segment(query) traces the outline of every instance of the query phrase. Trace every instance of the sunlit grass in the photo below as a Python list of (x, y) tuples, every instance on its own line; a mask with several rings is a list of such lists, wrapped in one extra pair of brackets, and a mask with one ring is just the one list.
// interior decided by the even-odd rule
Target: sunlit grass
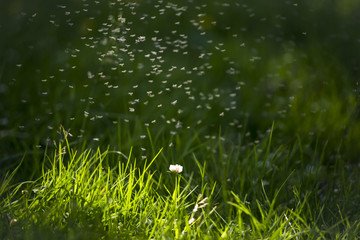
[[(58, 142), (56, 150), (46, 154), (41, 170), (41, 175), (37, 180), (9, 184), (15, 172), (8, 175), (3, 179), (0, 190), (1, 198), (1, 226), (0, 233), (3, 239), (64, 239), (77, 239), (81, 238), (94, 239), (161, 239), (165, 238), (180, 239), (319, 239), (356, 237), (360, 225), (358, 221), (345, 216), (341, 207), (330, 218), (328, 208), (340, 201), (350, 201), (349, 189), (345, 186), (336, 193), (323, 190), (320, 182), (322, 171), (319, 163), (299, 168), (293, 160), (297, 146), (290, 147), (282, 146), (272, 149), (271, 134), (256, 146), (250, 146), (240, 154), (233, 154), (220, 140), (217, 144), (218, 151), (208, 156), (209, 160), (199, 161), (196, 156), (186, 162), (183, 171), (168, 171), (169, 165), (159, 169), (155, 167), (167, 156), (163, 149), (156, 150), (152, 158), (142, 161), (135, 158), (131, 149), (126, 153), (111, 150), (89, 149), (80, 152), (69, 145), (68, 139)], [(327, 184), (337, 184), (329, 178)], [(230, 155), (220, 157), (219, 152)], [(198, 152), (198, 156), (205, 157)]]
[(57, 4), (41, 0), (39, 5), (29, 1), (1, 1), (0, 6), (0, 53), (0, 213), (0, 239), (293, 239), (359, 239), (360, 166), (358, 162), (360, 145), (358, 45), (359, 33), (356, 18), (360, 5), (346, 1), (337, 3), (338, 8), (308, 0), (297, 3), (286, 1), (157, 1), (73, 1)]

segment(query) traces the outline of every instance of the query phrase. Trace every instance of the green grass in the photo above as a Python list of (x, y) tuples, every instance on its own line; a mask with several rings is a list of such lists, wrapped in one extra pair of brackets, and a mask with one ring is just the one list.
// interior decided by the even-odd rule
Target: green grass
[[(224, 143), (219, 139), (209, 141), (206, 145), (214, 144), (216, 150), (206, 154), (198, 152), (185, 164), (183, 173), (173, 173), (167, 170), (163, 163), (170, 156), (162, 149), (156, 149), (153, 157), (142, 161), (134, 157), (132, 148), (127, 154), (111, 150), (89, 149), (80, 151), (70, 146), (67, 136), (58, 142), (56, 151), (46, 152), (41, 171), (41, 175), (38, 179), (14, 184), (9, 184), (16, 171), (9, 174), (4, 178), (0, 188), (1, 200), (1, 239), (8, 239), (163, 239), (345, 239), (357, 238), (360, 225), (356, 209), (347, 209), (343, 202), (354, 201), (352, 191), (358, 187), (357, 183), (348, 185), (346, 178), (336, 181), (332, 177), (345, 174), (344, 170), (340, 172), (327, 172), (321, 167), (322, 155), (315, 156), (307, 166), (293, 160), (303, 150), (299, 141), (292, 145), (285, 145), (275, 148), (271, 146), (271, 134), (255, 146), (249, 146), (242, 150)], [(339, 185), (336, 192), (329, 190), (334, 183)], [(328, 175), (326, 183), (320, 183), (324, 174)], [(199, 156), (206, 156), (206, 160), (198, 161)]]
[[(360, 165), (359, 76), (358, 57), (360, 37), (358, 15), (360, 4), (355, 1), (338, 1), (335, 6), (318, 1), (306, 0), (296, 3), (289, 1), (190, 1), (176, 0), (170, 1), (72, 1), (55, 3), (43, 0), (0, 2), (0, 239), (308, 239), (355, 239), (360, 237)], [(171, 164), (181, 164), (185, 170), (178, 174), (168, 171)]]

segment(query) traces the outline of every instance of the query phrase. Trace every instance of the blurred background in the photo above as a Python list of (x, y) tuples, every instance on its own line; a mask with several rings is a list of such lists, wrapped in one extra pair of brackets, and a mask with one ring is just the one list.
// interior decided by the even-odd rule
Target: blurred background
[(61, 1), (29, 0), (1, 0), (0, 6), (0, 165), (3, 170), (15, 166), (25, 156), (24, 165), (30, 175), (32, 163), (42, 161), (45, 149), (51, 149), (59, 135), (58, 130), (61, 125), (71, 133), (71, 146), (109, 146), (120, 151), (128, 152), (131, 146), (147, 148), (149, 130), (155, 139), (170, 139), (169, 148), (178, 135), (182, 139), (198, 134), (203, 140), (222, 134), (230, 141), (235, 141), (240, 133), (246, 136), (248, 145), (255, 144), (266, 135), (274, 121), (275, 125), (273, 141), (282, 144), (301, 139), (306, 154), (313, 155), (312, 149), (326, 147), (326, 164), (331, 165), (340, 154), (348, 166), (358, 163), (360, 145), (359, 103), (359, 85), (360, 21), (360, 2), (355, 0), (329, 1), (316, 0), (290, 1), (178, 1), (108, 1), (76, 0)]

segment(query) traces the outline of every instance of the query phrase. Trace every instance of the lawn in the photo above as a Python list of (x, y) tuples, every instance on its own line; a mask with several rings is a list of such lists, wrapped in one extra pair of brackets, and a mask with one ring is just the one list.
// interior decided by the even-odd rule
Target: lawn
[(356, 239), (360, 237), (360, 172), (359, 69), (360, 33), (353, 30), (359, 28), (359, 3), (349, 0), (328, 5), (321, 1), (283, 2), (256, 1), (143, 1), (127, 0), (95, 1), (91, 0), (69, 1), (20, 0), (0, 2), (0, 239)]

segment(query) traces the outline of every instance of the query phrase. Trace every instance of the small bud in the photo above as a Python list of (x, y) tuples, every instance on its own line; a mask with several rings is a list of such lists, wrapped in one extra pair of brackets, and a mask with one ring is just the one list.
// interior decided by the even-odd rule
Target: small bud
[(13, 224), (17, 223), (17, 219), (11, 219), (10, 222), (10, 226), (15, 225)]

